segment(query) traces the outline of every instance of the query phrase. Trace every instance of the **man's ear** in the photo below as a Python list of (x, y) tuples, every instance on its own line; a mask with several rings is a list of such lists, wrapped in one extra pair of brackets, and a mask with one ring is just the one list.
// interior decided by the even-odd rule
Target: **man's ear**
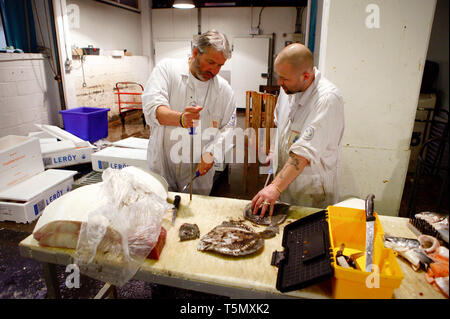
[(305, 80), (307, 80), (311, 79), (312, 75), (312, 73), (306, 71), (301, 75), (304, 75)]
[(199, 54), (199, 49), (196, 47), (195, 47), (192, 52), (192, 55), (195, 60)]

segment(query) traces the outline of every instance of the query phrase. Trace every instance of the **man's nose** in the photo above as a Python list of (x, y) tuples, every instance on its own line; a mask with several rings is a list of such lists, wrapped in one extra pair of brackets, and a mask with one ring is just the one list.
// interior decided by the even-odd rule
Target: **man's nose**
[(277, 83), (277, 85), (282, 86), (284, 84), (282, 80), (278, 78)]

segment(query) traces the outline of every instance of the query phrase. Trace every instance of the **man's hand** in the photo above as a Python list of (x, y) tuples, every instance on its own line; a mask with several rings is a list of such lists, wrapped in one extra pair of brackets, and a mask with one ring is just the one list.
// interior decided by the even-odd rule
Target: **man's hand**
[(296, 179), (301, 173), (305, 167), (310, 162), (305, 158), (295, 154), (291, 152), (289, 155), (290, 156), (288, 160), (281, 170), (277, 175), (271, 184), (261, 190), (252, 200), (252, 204), (253, 214), (256, 214), (260, 206), (263, 205), (260, 216), (264, 217), (268, 207), (270, 204), (270, 208), (269, 215), (272, 216), (273, 215), (274, 203), (279, 197), (282, 191), (286, 190), (292, 181)]
[(200, 115), (199, 112), (204, 108), (201, 106), (196, 105), (198, 106), (187, 106), (185, 109), (183, 115), (182, 113), (182, 118), (183, 126), (187, 128), (194, 127), (198, 126), (198, 120), (200, 119)]
[(261, 211), (260, 217), (262, 218), (270, 206), (269, 216), (273, 216), (274, 205), (275, 201), (279, 198), (280, 194), (274, 184), (270, 184), (262, 189), (252, 200), (252, 204), (253, 214), (255, 215), (261, 205), (263, 205)]
[(201, 161), (198, 165), (196, 171), (197, 173), (197, 170), (200, 174), (200, 176), (205, 175), (212, 167), (214, 163), (214, 157), (212, 153), (208, 152), (207, 152), (202, 155)]

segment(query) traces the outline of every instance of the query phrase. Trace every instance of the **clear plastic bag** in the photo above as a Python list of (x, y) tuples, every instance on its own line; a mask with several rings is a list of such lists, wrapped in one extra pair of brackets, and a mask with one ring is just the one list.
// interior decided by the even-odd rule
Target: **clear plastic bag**
[(81, 272), (89, 276), (112, 284), (120, 287), (133, 277), (148, 255), (157, 243), (161, 228), (161, 221), (166, 210), (173, 206), (156, 193), (154, 185), (139, 177), (139, 173), (146, 173), (128, 169), (118, 170), (108, 169), (102, 174), (103, 180), (101, 194), (102, 200), (105, 200), (105, 204), (88, 214), (87, 222), (82, 224), (74, 257), (74, 261), (79, 267)]

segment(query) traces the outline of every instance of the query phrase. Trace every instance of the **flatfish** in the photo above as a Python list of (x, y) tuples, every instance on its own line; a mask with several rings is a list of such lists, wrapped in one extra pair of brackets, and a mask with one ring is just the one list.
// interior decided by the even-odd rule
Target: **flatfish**
[(213, 251), (221, 254), (233, 256), (242, 256), (252, 254), (262, 249), (264, 245), (264, 238), (250, 227), (239, 221), (232, 221), (225, 221), (214, 228), (200, 239), (197, 249), (201, 251)]
[(179, 235), (180, 241), (183, 241), (195, 239), (200, 237), (200, 232), (198, 226), (194, 224), (185, 223), (180, 226), (179, 231)]
[(274, 211), (272, 216), (269, 216), (269, 206), (267, 209), (265, 216), (261, 218), (260, 215), (262, 207), (258, 208), (258, 213), (254, 215), (252, 212), (251, 203), (246, 206), (244, 210), (244, 218), (250, 221), (254, 224), (259, 225), (263, 225), (267, 226), (269, 225), (274, 226), (279, 225), (286, 220), (288, 211), (290, 207), (290, 205), (286, 203), (282, 202), (275, 202), (274, 207)]

